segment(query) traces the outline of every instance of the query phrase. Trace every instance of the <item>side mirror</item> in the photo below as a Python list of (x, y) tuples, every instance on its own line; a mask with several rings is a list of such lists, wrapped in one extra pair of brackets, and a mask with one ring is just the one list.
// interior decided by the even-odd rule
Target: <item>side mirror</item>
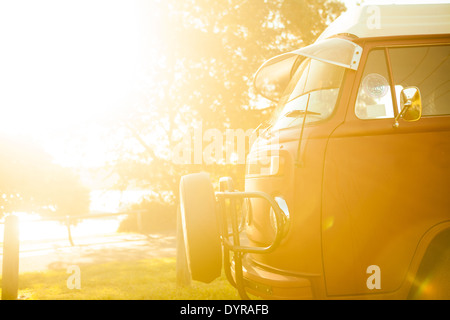
[(394, 127), (399, 127), (398, 119), (401, 118), (406, 121), (410, 122), (419, 120), (421, 118), (422, 108), (420, 90), (416, 87), (406, 87), (401, 91), (400, 96), (400, 104), (401, 110), (399, 114), (395, 118)]

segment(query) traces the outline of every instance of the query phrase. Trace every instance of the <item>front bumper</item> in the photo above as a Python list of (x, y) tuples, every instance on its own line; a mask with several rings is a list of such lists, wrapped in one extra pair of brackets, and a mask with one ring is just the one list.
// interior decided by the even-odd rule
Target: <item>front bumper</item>
[[(315, 298), (314, 296), (313, 285), (314, 280), (310, 278), (295, 275), (291, 275), (278, 270), (271, 269), (260, 265), (254, 262), (249, 255), (245, 255), (242, 260), (242, 269), (243, 285), (245, 292), (266, 299), (278, 299), (287, 300), (291, 299), (300, 300), (310, 300)], [(236, 283), (235, 263), (232, 263), (230, 269), (234, 282)]]
[[(290, 217), (286, 202), (281, 198), (274, 198), (263, 192), (235, 192), (230, 178), (222, 178), (220, 182), (220, 192), (215, 193), (219, 201), (221, 228), (225, 273), (230, 283), (237, 288), (242, 299), (250, 299), (246, 292), (269, 299), (313, 299), (313, 294), (311, 282), (308, 278), (291, 275), (281, 271), (263, 267), (250, 259), (250, 254), (266, 254), (274, 251), (279, 245), (289, 224)], [(245, 198), (261, 198), (266, 200), (272, 208), (275, 216), (277, 226), (274, 241), (266, 247), (254, 247), (241, 245), (241, 239), (240, 234), (243, 229), (238, 220), (238, 215), (235, 209), (235, 201)]]

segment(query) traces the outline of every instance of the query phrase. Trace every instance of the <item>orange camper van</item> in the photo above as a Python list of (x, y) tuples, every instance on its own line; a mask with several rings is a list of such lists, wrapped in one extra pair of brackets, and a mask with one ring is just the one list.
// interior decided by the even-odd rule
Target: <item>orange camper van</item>
[(345, 14), (332, 23), (312, 45), (267, 60), (255, 74), (255, 87), (262, 96), (277, 102), (272, 118), (250, 149), (246, 164), (245, 190), (235, 190), (231, 178), (221, 178), (216, 191), (207, 173), (195, 173), (183, 176), (180, 182), (180, 229), (183, 235), (180, 247), (186, 255), (186, 266), (193, 280), (210, 282), (221, 275), (222, 269), (244, 300), (254, 295), (267, 299), (450, 299), (450, 4), (363, 6)]

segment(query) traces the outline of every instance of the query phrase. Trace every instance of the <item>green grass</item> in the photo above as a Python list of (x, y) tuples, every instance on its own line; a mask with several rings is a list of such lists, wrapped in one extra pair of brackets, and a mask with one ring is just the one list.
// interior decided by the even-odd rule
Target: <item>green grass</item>
[(239, 299), (236, 289), (230, 285), (224, 275), (209, 284), (192, 281), (191, 286), (185, 287), (179, 287), (176, 283), (176, 263), (175, 258), (157, 258), (130, 262), (118, 262), (95, 265), (80, 265), (81, 277), (81, 289), (69, 289), (66, 284), (70, 275), (64, 270), (19, 274), (19, 299), (42, 300), (185, 300), (232, 300)]

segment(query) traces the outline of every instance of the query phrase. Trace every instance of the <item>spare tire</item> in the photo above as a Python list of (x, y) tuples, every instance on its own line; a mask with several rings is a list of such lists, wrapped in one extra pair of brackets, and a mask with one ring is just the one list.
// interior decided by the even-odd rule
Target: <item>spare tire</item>
[(220, 276), (222, 264), (222, 251), (219, 227), (216, 211), (216, 204), (214, 190), (208, 173), (196, 173), (183, 176), (180, 182), (180, 201), (181, 221), (188, 268), (193, 280), (209, 283)]

